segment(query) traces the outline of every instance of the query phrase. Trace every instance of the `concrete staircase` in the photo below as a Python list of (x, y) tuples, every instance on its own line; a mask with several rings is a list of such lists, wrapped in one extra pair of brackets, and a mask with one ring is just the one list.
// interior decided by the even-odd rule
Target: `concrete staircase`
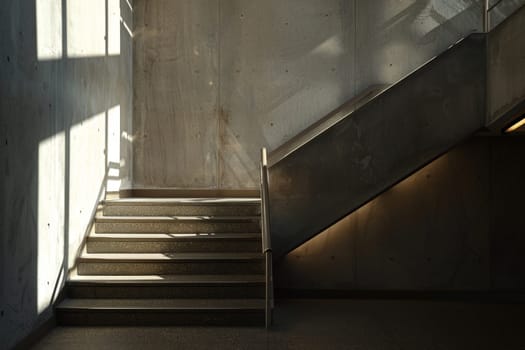
[(131, 198), (102, 202), (102, 215), (96, 217), (93, 231), (87, 238), (84, 250), (77, 262), (77, 266), (66, 283), (66, 298), (56, 306), (57, 322), (63, 325), (264, 325), (264, 298), (265, 292), (264, 257), (261, 253), (260, 212), (260, 200), (241, 198), (155, 198), (151, 199)]

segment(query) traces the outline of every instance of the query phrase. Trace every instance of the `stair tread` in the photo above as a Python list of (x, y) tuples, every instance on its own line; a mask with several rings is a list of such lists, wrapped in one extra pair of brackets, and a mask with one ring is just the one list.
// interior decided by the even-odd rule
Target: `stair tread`
[(85, 253), (79, 258), (79, 262), (93, 262), (98, 261), (105, 262), (124, 261), (129, 262), (162, 261), (179, 260), (184, 261), (189, 260), (193, 261), (198, 260), (209, 261), (218, 260), (259, 260), (264, 257), (261, 253), (246, 253), (230, 252), (224, 253), (220, 252), (211, 252), (207, 253)]
[(265, 309), (265, 299), (171, 299), (168, 298), (164, 299), (65, 299), (57, 305), (57, 308), (63, 310), (116, 310), (120, 309), (139, 310), (162, 310), (166, 311), (185, 310), (257, 310)]
[(256, 222), (260, 220), (260, 216), (207, 216), (203, 215), (191, 216), (186, 216), (97, 216), (95, 219), (96, 222), (167, 222), (168, 223), (173, 222)]
[(258, 198), (236, 198), (230, 197), (232, 198), (127, 198), (107, 200), (102, 203), (105, 205), (180, 205), (259, 205), (261, 200)]
[(88, 240), (93, 241), (142, 241), (162, 241), (185, 240), (220, 240), (224, 239), (247, 240), (256, 240), (261, 239), (261, 233), (102, 233), (98, 232), (96, 233), (92, 233), (88, 236)]
[(186, 275), (182, 274), (178, 275), (78, 275), (75, 271), (69, 275), (68, 283), (75, 284), (132, 284), (231, 284), (254, 283), (265, 283), (265, 276), (262, 274), (240, 275), (226, 275), (222, 274), (210, 275)]

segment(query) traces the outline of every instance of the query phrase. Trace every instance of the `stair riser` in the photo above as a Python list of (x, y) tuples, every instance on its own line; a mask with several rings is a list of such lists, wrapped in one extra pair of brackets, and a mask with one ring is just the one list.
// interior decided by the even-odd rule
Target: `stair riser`
[(168, 223), (158, 222), (96, 222), (95, 227), (95, 232), (100, 233), (187, 233), (227, 233), (260, 232), (260, 226), (258, 222), (225, 222), (221, 223), (191, 222), (172, 222)]
[(260, 205), (255, 205), (229, 206), (223, 205), (214, 206), (210, 205), (174, 205), (170, 206), (154, 205), (106, 205), (104, 208), (104, 215), (109, 216), (196, 216), (200, 215), (209, 216), (255, 216), (260, 215)]
[(239, 241), (233, 240), (219, 241), (197, 241), (175, 242), (135, 241), (87, 241), (87, 253), (158, 253), (215, 252), (258, 252), (262, 249), (260, 241), (256, 240)]
[(259, 326), (264, 325), (264, 313), (262, 310), (246, 311), (191, 311), (133, 310), (79, 310), (69, 311), (58, 309), (56, 315), (58, 324), (64, 326), (191, 326)]
[(243, 261), (223, 262), (156, 262), (152, 263), (144, 262), (139, 263), (129, 262), (80, 262), (78, 265), (78, 275), (136, 275), (159, 274), (259, 274), (264, 273), (264, 265), (262, 261), (255, 261), (247, 262)]
[(170, 286), (105, 286), (69, 286), (67, 294), (69, 298), (81, 298), (96, 299), (100, 298), (121, 299), (127, 298), (136, 299), (175, 298), (210, 298), (214, 299), (225, 298), (264, 298), (265, 294), (264, 285), (258, 284), (253, 285), (235, 286), (226, 285), (206, 286), (182, 286), (178, 285)]

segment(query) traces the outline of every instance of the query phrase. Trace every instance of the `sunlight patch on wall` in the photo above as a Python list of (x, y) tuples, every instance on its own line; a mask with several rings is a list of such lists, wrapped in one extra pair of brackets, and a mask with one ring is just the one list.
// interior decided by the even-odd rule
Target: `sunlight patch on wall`
[(505, 130), (505, 133), (511, 133), (517, 131), (518, 131), (524, 127), (525, 125), (525, 117), (522, 118), (522, 119), (514, 123), (509, 127)]
[(51, 305), (54, 288), (61, 273), (64, 244), (64, 199), (65, 167), (64, 163), (65, 147), (64, 132), (60, 132), (40, 142), (38, 152), (38, 243), (37, 266), (37, 309), (38, 315)]
[[(340, 87), (329, 79), (323, 80), (319, 79), (316, 83), (316, 86), (297, 85), (292, 87), (286, 86), (287, 82), (282, 81), (282, 90), (288, 89), (292, 91), (284, 100), (275, 99), (276, 103), (268, 108), (257, 112), (269, 115), (286, 116), (286, 118), (281, 118), (278, 123), (280, 131), (276, 133), (276, 128), (269, 123), (265, 123), (262, 127), (264, 138), (269, 145), (279, 145), (291, 139), (300, 132), (317, 121), (321, 117), (333, 110), (333, 106), (339, 106), (344, 97)], [(301, 114), (301, 118), (294, 117)]]
[(412, 24), (411, 29), (416, 37), (423, 37), (435, 30), (446, 28), (450, 25), (456, 16), (467, 15), (462, 21), (462, 25), (472, 22), (472, 32), (476, 29), (475, 21), (472, 16), (481, 16), (481, 8), (477, 11), (477, 4), (470, 0), (448, 0), (444, 1), (432, 1), (425, 5), (425, 7), (420, 10)]
[(120, 25), (121, 21), (120, 0), (108, 0), (108, 55), (120, 55)]
[(108, 154), (107, 161), (108, 170), (107, 191), (113, 192), (114, 191), (119, 191), (121, 183), (120, 172), (120, 144), (121, 140), (120, 135), (120, 105), (111, 108), (108, 112)]
[(106, 52), (106, 44), (105, 42), (106, 30), (105, 0), (67, 0), (67, 51), (68, 57), (83, 57), (104, 56)]
[(336, 57), (344, 54), (344, 46), (341, 40), (338, 36), (334, 36), (329, 38), (320, 44), (312, 50), (312, 54), (327, 56), (334, 56)]
[(120, 55), (120, 2), (117, 0), (108, 0), (108, 7), (106, 10), (106, 0), (67, 0), (67, 51), (68, 57), (99, 57), (108, 55)]
[(69, 268), (74, 263), (76, 250), (80, 244), (89, 225), (93, 211), (98, 201), (98, 196), (104, 180), (105, 170), (106, 112), (104, 111), (83, 120), (82, 122), (77, 122), (70, 130), (70, 155), (69, 162), (70, 166), (69, 197), (69, 254), (68, 258)]
[(62, 0), (36, 0), (35, 6), (36, 10), (37, 50), (37, 56), (38, 60), (49, 60), (61, 58), (63, 53), (62, 50)]

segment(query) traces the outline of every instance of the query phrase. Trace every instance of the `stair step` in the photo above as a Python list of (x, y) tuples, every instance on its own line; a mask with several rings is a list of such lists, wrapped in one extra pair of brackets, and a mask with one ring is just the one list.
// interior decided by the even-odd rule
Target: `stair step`
[(260, 199), (256, 198), (128, 198), (124, 199), (104, 201), (104, 215), (111, 216), (159, 216), (202, 215), (241, 216), (260, 215)]
[(264, 325), (264, 299), (64, 299), (56, 308), (57, 320), (60, 325), (96, 325), (113, 326), (120, 325), (125, 326), (140, 325)]
[(181, 298), (183, 299), (89, 299), (64, 299), (58, 306), (59, 309), (72, 309), (111, 310), (116, 309), (147, 310), (186, 310), (190, 311), (221, 310), (264, 310), (265, 306), (264, 300), (258, 299), (197, 299), (199, 298), (191, 299)]
[(216, 241), (225, 240), (261, 240), (261, 233), (183, 233), (106, 233), (98, 232), (88, 236), (89, 239), (98, 240), (142, 240), (147, 241), (170, 240), (184, 241), (187, 240), (191, 241), (196, 240), (218, 240)]
[(250, 232), (260, 232), (260, 216), (100, 216), (95, 218), (95, 232), (120, 233), (186, 233), (190, 232), (195, 233), (227, 233)]
[(152, 283), (157, 284), (201, 284), (205, 285), (225, 283), (226, 284), (236, 284), (255, 283), (253, 284), (265, 283), (265, 278), (263, 274), (238, 275), (239, 274), (219, 274), (205, 275), (201, 274), (195, 275), (112, 275), (80, 275), (73, 271), (68, 279), (68, 283), (76, 284), (95, 283), (119, 283), (126, 284), (130, 283), (143, 284), (148, 284)]
[(118, 216), (100, 216), (96, 217), (96, 221), (101, 223), (114, 222), (211, 222), (218, 223), (241, 222), (259, 222), (260, 218), (259, 216), (206, 216), (201, 216), (128, 216), (124, 217)]
[(78, 274), (83, 275), (103, 274), (110, 275), (130, 275), (153, 274), (256, 274), (264, 272), (264, 256), (259, 253), (143, 253), (136, 254), (119, 253), (109, 254), (85, 254), (78, 259)]
[(67, 325), (246, 325), (264, 325), (265, 291), (264, 256), (261, 252), (260, 213), (260, 198), (129, 198), (105, 201), (95, 220), (94, 228), (87, 238), (85, 251), (77, 261), (77, 267), (69, 277), (65, 289), (67, 298), (56, 307), (58, 324)]
[(112, 262), (117, 261), (171, 261), (192, 262), (197, 260), (210, 261), (216, 261), (216, 262), (232, 260), (260, 260), (265, 257), (260, 253), (245, 253), (233, 252), (231, 253), (142, 253), (138, 254), (132, 253), (85, 254), (80, 257), (78, 261), (83, 261), (87, 259), (94, 261)]
[(71, 298), (264, 298), (265, 277), (261, 274), (255, 275), (159, 275), (127, 276), (123, 275), (117, 276), (97, 275), (93, 276), (79, 275), (71, 275), (67, 283), (67, 295)]
[(261, 237), (260, 233), (241, 234), (237, 233), (212, 233), (190, 234), (167, 234), (151, 233), (147, 234), (131, 233), (96, 233), (87, 237), (87, 253), (135, 253), (188, 252), (257, 252), (261, 250)]

